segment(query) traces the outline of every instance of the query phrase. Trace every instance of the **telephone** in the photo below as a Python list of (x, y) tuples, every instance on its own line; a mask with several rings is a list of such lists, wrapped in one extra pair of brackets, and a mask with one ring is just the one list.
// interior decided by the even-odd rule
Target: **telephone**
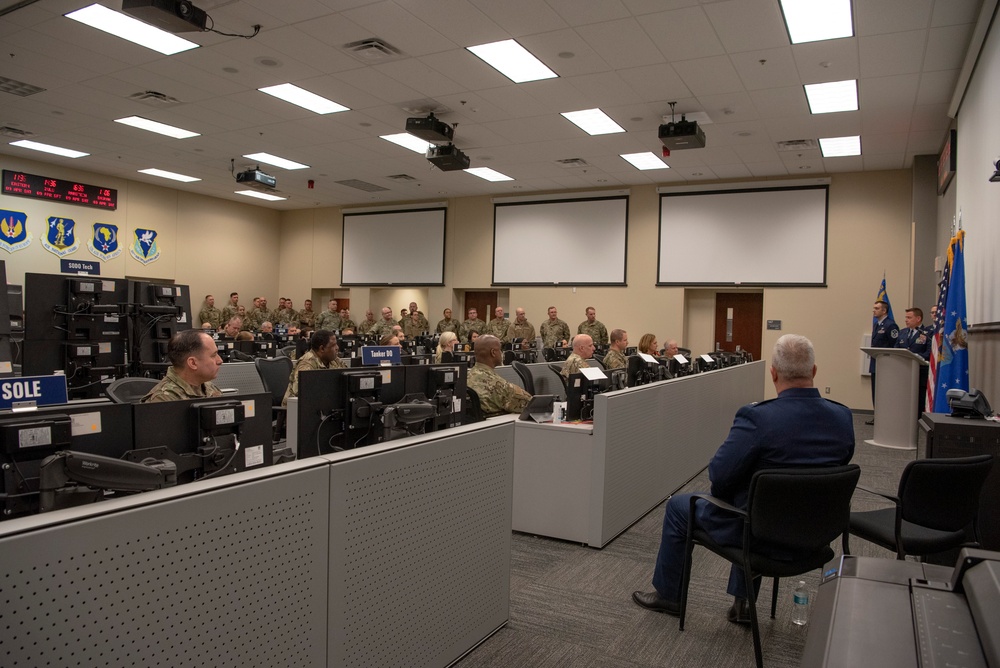
[(989, 417), (993, 415), (993, 411), (986, 397), (977, 389), (973, 389), (969, 392), (959, 389), (949, 389), (946, 396), (952, 417), (959, 417), (980, 419)]

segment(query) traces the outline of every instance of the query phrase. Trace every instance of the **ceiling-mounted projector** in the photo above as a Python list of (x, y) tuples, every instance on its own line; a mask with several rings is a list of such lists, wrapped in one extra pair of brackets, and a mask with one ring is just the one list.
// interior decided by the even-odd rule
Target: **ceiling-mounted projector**
[(196, 31), (205, 31), (207, 24), (207, 16), (206, 12), (196, 7), (188, 0), (122, 0), (122, 12), (170, 33), (178, 33)]
[(261, 186), (272, 189), (276, 187), (276, 178), (265, 173), (257, 169), (250, 169), (236, 174), (236, 182), (248, 184), (252, 187)]
[(470, 165), (470, 158), (456, 147), (452, 143), (444, 146), (432, 146), (427, 150), (426, 159), (437, 167), (443, 171), (455, 171), (468, 169)]
[(417, 117), (407, 118), (405, 131), (410, 134), (431, 143), (449, 143), (453, 140), (454, 132), (454, 128), (436, 118), (432, 112), (425, 118)]
[(682, 119), (677, 122), (666, 123), (659, 126), (658, 136), (664, 146), (672, 151), (684, 149), (705, 148), (706, 140), (704, 132), (698, 125), (697, 121), (687, 121), (683, 114)]

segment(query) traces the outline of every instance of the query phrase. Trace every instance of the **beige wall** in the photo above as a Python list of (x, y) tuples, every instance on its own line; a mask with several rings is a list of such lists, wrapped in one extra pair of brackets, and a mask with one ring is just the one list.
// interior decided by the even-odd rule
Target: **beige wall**
[[(820, 369), (816, 385), (831, 388), (829, 396), (854, 408), (871, 409), (869, 379), (861, 375), (862, 359), (859, 349), (863, 335), (870, 332), (871, 305), (884, 270), (891, 296), (896, 295), (901, 309), (910, 290), (911, 173), (902, 171), (839, 174), (832, 176), (829, 217), (828, 288), (764, 288), (764, 319), (782, 320), (781, 332), (764, 332), (764, 351), (768, 351), (781, 333), (796, 332), (809, 336), (816, 344)], [(499, 289), (499, 304), (509, 311), (523, 305), (535, 326), (542, 324), (548, 305), (558, 306), (560, 316), (574, 328), (584, 319), (584, 309), (592, 304), (607, 327), (625, 327), (634, 343), (647, 331), (655, 333), (661, 342), (674, 337), (698, 353), (713, 349), (714, 290), (655, 286), (658, 230), (658, 196), (653, 185), (630, 188), (627, 287), (514, 287)], [(361, 317), (369, 304), (377, 311), (385, 304), (397, 309), (415, 299), (433, 324), (447, 305), (459, 313), (464, 289), (491, 289), (492, 265), (493, 208), (490, 197), (455, 198), (448, 202), (445, 284), (442, 288), (337, 290), (338, 295), (350, 294), (353, 315)], [(340, 212), (336, 208), (282, 214), (280, 291), (295, 292), (307, 289), (302, 276), (313, 276), (313, 289), (322, 286), (326, 295), (339, 278)], [(304, 259), (312, 257), (312, 266), (303, 266)]]
[[(53, 216), (75, 219), (80, 247), (66, 259), (98, 261), (85, 246), (95, 222), (118, 225), (121, 255), (101, 264), (101, 276), (117, 278), (129, 277), (167, 280), (191, 286), (193, 307), (197, 309), (206, 293), (215, 293), (219, 305), (227, 301), (229, 292), (239, 291), (245, 304), (254, 294), (276, 295), (279, 281), (275, 265), (275, 250), (279, 244), (279, 216), (277, 212), (263, 208), (83, 171), (64, 164), (55, 165), (4, 156), (4, 168), (116, 188), (119, 196), (119, 208), (113, 211), (0, 195), (0, 208), (26, 213), (33, 241), (27, 248), (10, 254), (0, 252), (0, 258), (6, 261), (8, 283), (23, 284), (25, 273), (60, 273), (60, 258), (42, 248), (47, 218)], [(128, 253), (136, 227), (156, 229), (161, 258), (146, 265), (134, 260)]]

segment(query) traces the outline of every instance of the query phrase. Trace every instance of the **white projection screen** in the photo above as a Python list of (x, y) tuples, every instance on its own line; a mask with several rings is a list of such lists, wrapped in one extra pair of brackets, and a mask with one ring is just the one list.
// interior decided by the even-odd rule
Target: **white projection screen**
[(495, 203), (493, 285), (626, 285), (626, 266), (628, 195), (616, 195), (607, 197), (561, 200)]
[(376, 286), (384, 285), (417, 286), (444, 285), (445, 230), (446, 208), (348, 213), (343, 214), (342, 273), (341, 285)]
[(658, 269), (658, 285), (826, 286), (826, 257), (828, 185), (791, 188), (661, 193)]

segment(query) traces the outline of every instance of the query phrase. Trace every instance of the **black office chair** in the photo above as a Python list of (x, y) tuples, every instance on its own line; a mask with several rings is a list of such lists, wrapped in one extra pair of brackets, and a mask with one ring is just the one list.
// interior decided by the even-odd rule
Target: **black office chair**
[(286, 345), (278, 350), (276, 356), (282, 356), (286, 357), (290, 359), (294, 353), (296, 349), (296, 345)]
[(287, 412), (286, 407), (281, 405), (290, 380), (290, 375), (294, 365), (293, 361), (287, 356), (278, 356), (273, 358), (259, 358), (255, 360), (256, 367), (264, 383), (265, 389), (272, 395), (272, 413), (274, 420), (274, 426), (272, 439), (275, 443), (279, 441), (286, 422)]
[(510, 366), (516, 358), (515, 353), (511, 350), (503, 350), (502, 364)]
[[(834, 467), (772, 469), (757, 471), (751, 481), (746, 512), (707, 494), (692, 495), (689, 512), (679, 625), (683, 631), (694, 544), (700, 545), (742, 568), (751, 594), (755, 577), (773, 577), (771, 614), (774, 619), (780, 578), (800, 575), (823, 566), (835, 556), (829, 544), (849, 528), (851, 498), (860, 476), (860, 466), (851, 464)], [(696, 525), (696, 502), (700, 498), (725, 512), (743, 519), (743, 537), (741, 546), (720, 545), (708, 534)], [(751, 598), (749, 607), (756, 665), (763, 668), (756, 604)], [(795, 554), (795, 558), (778, 560), (755, 550), (761, 545), (771, 546), (769, 553), (781, 552)]]
[(535, 393), (533, 378), (530, 370), (526, 364), (517, 360), (513, 360), (511, 365), (521, 380), (524, 388), (528, 393), (534, 395)]
[(105, 389), (105, 394), (115, 403), (137, 403), (157, 385), (160, 380), (143, 377), (126, 377), (117, 379), (110, 384)]
[(602, 371), (605, 371), (605, 367), (603, 363), (602, 359), (598, 359), (597, 357), (593, 357), (587, 361), (589, 367), (597, 368)]
[(561, 362), (550, 362), (548, 366), (558, 377), (562, 383), (565, 392), (568, 396), (569, 387), (568, 389), (568, 379), (562, 375), (561, 371), (563, 366)]
[[(942, 552), (966, 545), (978, 546), (980, 542), (978, 527), (978, 515), (981, 490), (992, 465), (992, 455), (986, 454), (965, 458), (934, 458), (911, 461), (904, 469), (899, 483), (898, 496), (893, 496), (862, 487), (860, 489), (892, 501), (895, 507), (876, 510), (851, 513), (849, 533), (896, 552), (898, 559), (902, 560), (907, 554), (921, 556)], [(849, 555), (849, 534), (843, 536), (843, 552)], [(967, 529), (971, 522), (972, 528), (971, 541)]]
[(477, 392), (471, 388), (466, 388), (466, 403), (463, 424), (469, 424), (485, 420), (482, 410), (479, 396)]
[(551, 347), (543, 347), (542, 351), (543, 359), (547, 362), (555, 362), (558, 358), (555, 349)]

